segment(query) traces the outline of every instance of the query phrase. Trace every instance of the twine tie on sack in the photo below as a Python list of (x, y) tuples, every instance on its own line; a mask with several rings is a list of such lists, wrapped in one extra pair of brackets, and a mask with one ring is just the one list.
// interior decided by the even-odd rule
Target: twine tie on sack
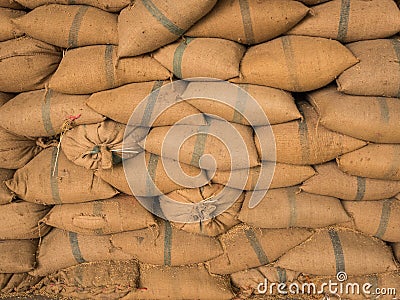
[[(135, 154), (139, 153), (138, 151), (134, 150), (129, 150), (133, 148), (117, 149), (111, 149), (105, 144), (101, 144), (99, 145), (95, 145), (92, 149), (92, 150), (86, 152), (81, 156), (84, 157), (88, 155), (95, 156), (98, 156), (94, 159), (97, 161), (101, 160), (101, 163), (102, 169), (108, 169), (112, 168), (113, 165), (121, 163), (124, 158), (122, 155), (126, 153), (131, 154)], [(125, 157), (129, 159), (129, 156)]]
[(108, 169), (112, 168), (113, 164), (113, 154), (110, 150), (107, 145), (103, 144), (99, 144), (101, 145), (95, 145), (92, 150), (89, 151), (83, 154), (83, 158), (84, 157), (88, 155), (96, 156), (95, 160), (101, 160), (101, 165), (102, 169)]
[(56, 157), (54, 163), (52, 175), (54, 178), (57, 167), (58, 161), (61, 145), (62, 139), (67, 131), (69, 131), (74, 125), (75, 121), (81, 117), (81, 114), (79, 114), (75, 116), (71, 115), (66, 117), (66, 119), (61, 127), (61, 132), (59, 142), (57, 146), (57, 150)]

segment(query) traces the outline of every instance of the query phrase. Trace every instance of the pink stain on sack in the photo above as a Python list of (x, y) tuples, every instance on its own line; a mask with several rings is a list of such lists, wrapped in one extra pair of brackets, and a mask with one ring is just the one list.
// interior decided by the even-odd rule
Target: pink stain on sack
[(70, 121), (74, 121), (80, 118), (81, 116), (81, 114), (79, 114), (75, 116), (71, 115), (66, 118), (70, 120)]

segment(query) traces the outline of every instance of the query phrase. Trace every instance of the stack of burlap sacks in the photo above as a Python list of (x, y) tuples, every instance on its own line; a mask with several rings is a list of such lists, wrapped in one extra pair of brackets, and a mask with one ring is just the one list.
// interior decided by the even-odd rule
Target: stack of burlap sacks
[[(400, 12), (393, 0), (301, 0), (238, 0), (140, 1), (118, 0), (0, 0), (0, 207), (0, 285), (2, 296), (21, 292), (86, 299), (262, 299), (268, 296), (257, 295), (257, 286), (266, 278), (271, 282), (323, 282), (336, 278), (337, 272), (347, 272), (350, 282), (371, 283), (373, 287), (400, 288), (400, 221), (400, 40), (395, 36), (400, 30)], [(243, 161), (230, 161), (228, 148), (212, 134), (200, 133), (187, 139), (178, 152), (180, 164), (185, 173), (198, 177), (198, 187), (186, 188), (169, 178), (160, 160), (173, 161), (175, 143), (161, 144), (172, 125), (184, 117), (198, 115), (180, 127), (194, 133), (218, 126), (220, 121), (211, 113), (231, 122), (245, 141), (249, 155), (250, 170)], [(173, 82), (191, 77), (209, 77), (233, 82), (246, 91), (237, 95), (236, 110), (214, 101), (195, 97), (205, 82)], [(194, 223), (168, 222), (145, 209), (133, 195), (125, 176), (122, 160), (137, 173), (135, 194), (154, 206), (157, 214), (168, 218), (189, 217)], [(272, 163), (260, 150), (271, 142), (271, 129), (276, 143), (276, 166), (272, 182), (259, 178), (260, 166), (267, 167)], [(228, 180), (231, 173), (247, 177), (246, 186), (234, 204), (217, 217), (212, 214), (228, 202), (240, 185)], [(254, 115), (246, 103), (248, 95), (254, 97), (270, 121), (254, 120), (251, 125), (244, 116)], [(165, 195), (181, 203), (202, 203), (201, 209), (188, 212), (178, 211), (164, 202)], [(158, 101), (192, 97), (193, 99), (177, 103), (152, 120)], [(199, 166), (199, 157), (210, 153), (216, 160), (217, 170), (213, 177), (207, 164)], [(149, 103), (138, 120), (129, 118), (144, 98), (153, 92)], [(259, 205), (249, 209), (250, 197), (269, 188)], [(157, 90), (171, 82), (168, 99), (158, 97)], [(130, 131), (129, 152), (122, 149), (125, 130)], [(211, 81), (206, 83), (210, 90), (218, 90), (223, 82)], [(155, 187), (139, 164), (144, 158)], [(343, 295), (344, 298), (363, 299), (369, 295)], [(225, 197), (217, 196), (227, 183)]]

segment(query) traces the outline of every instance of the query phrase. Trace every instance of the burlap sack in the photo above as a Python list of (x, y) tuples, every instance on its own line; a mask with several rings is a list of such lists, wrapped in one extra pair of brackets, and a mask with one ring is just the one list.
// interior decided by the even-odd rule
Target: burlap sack
[(65, 48), (72, 48), (91, 45), (113, 44), (118, 45), (117, 15), (109, 13), (95, 7), (80, 5), (68, 5), (50, 4), (36, 8), (25, 16), (12, 21), (20, 31), (32, 37), (50, 44)]
[(102, 169), (94, 170), (94, 174), (102, 180), (106, 182), (115, 188), (119, 191), (132, 196), (132, 192), (127, 181), (124, 169), (123, 164), (119, 164), (112, 167), (114, 168), (108, 169)]
[(342, 42), (348, 42), (389, 37), (400, 31), (400, 12), (395, 3), (391, 0), (376, 0), (366, 1), (362, 0), (350, 1), (335, 0), (313, 7), (312, 11), (313, 13), (308, 16), (286, 34), (322, 37), (332, 39), (336, 39)]
[(335, 162), (327, 162), (329, 163), (314, 166), (317, 173), (316, 175), (306, 180), (301, 187), (301, 190), (311, 193), (330, 196), (339, 198), (343, 200), (378, 200), (393, 197), (400, 192), (400, 181), (374, 179), (362, 177), (353, 176), (345, 173), (340, 170)]
[[(36, 137), (49, 136), (53, 136), (62, 132), (63, 125), (67, 122), (76, 125), (97, 123), (103, 121), (105, 117), (97, 113), (84, 104), (88, 96), (82, 96), (61, 94), (51, 90), (43, 90), (21, 93), (5, 104), (0, 109), (0, 118), (2, 127), (9, 131), (19, 135)], [(25, 117), (29, 115), (29, 118)]]
[[(151, 82), (135, 83), (129, 84), (118, 88), (93, 94), (87, 101), (87, 105), (96, 111), (120, 123), (150, 127), (173, 125), (184, 117), (193, 115), (200, 114), (199, 110), (185, 102), (181, 102), (174, 104), (177, 97), (181, 96), (186, 87), (186, 82), (180, 81), (167, 86), (171, 81), (149, 81)], [(187, 121), (183, 121), (183, 124), (200, 125), (205, 125), (205, 120), (201, 115), (195, 119), (191, 119)], [(164, 104), (168, 103), (172, 105), (160, 114), (162, 106), (156, 104), (161, 102), (163, 106)], [(139, 115), (143, 116), (139, 121), (136, 117)], [(135, 117), (131, 117), (134, 111), (135, 111)], [(110, 99), (112, 99), (112, 105), (110, 105)], [(147, 102), (142, 102), (147, 98)]]
[(231, 299), (234, 295), (231, 289), (230, 283), (228, 278), (209, 274), (204, 265), (180, 266), (176, 267), (144, 265), (142, 264), (140, 268), (140, 288), (131, 292), (122, 300), (145, 299), (177, 299), (175, 300), (191, 299), (212, 300), (217, 299), (226, 300)]
[(15, 172), (15, 170), (1, 169), (0, 167), (0, 205), (9, 203), (14, 199), (14, 195), (12, 193), (7, 187), (4, 182), (12, 178)]
[(139, 275), (139, 267), (138, 262), (132, 261), (108, 261), (84, 263), (59, 271), (46, 277), (42, 282), (43, 286), (40, 290), (45, 293), (54, 297), (59, 296), (76, 299), (99, 299), (99, 296), (104, 299), (120, 299), (137, 286)]
[[(205, 154), (209, 154), (216, 160), (216, 166), (218, 170), (231, 170), (257, 166), (259, 164), (257, 151), (254, 144), (252, 127), (232, 123), (232, 125), (237, 131), (243, 140), (236, 142), (236, 137), (234, 137), (232, 132), (218, 126), (222, 121), (215, 119), (208, 119), (209, 124), (205, 126), (195, 126), (185, 125), (175, 126), (174, 129), (176, 136), (187, 136), (192, 135), (184, 141), (180, 147), (178, 155), (180, 161), (184, 163), (199, 167), (199, 158)], [(171, 137), (168, 132), (172, 127), (167, 126), (153, 128), (145, 140), (140, 142), (146, 151), (159, 155), (163, 152), (163, 156), (174, 159), (177, 155), (176, 147), (177, 140)], [(203, 160), (201, 168), (206, 169), (213, 169), (213, 163), (208, 160)], [(229, 148), (224, 143), (233, 143)], [(218, 134), (218, 138), (211, 134), (215, 132)], [(242, 148), (244, 143), (247, 149)], [(245, 158), (249, 160), (247, 164)], [(206, 131), (211, 133), (203, 133)], [(223, 139), (223, 143), (219, 138)]]
[(57, 158), (57, 148), (53, 147), (44, 150), (28, 164), (24, 167), (16, 171), (12, 180), (6, 181), (6, 186), (22, 199), (30, 202), (46, 204), (76, 203), (85, 202), (101, 199), (107, 199), (112, 197), (118, 193), (114, 188), (96, 176), (90, 171), (76, 165), (68, 160), (61, 150)]
[(400, 201), (395, 198), (377, 201), (343, 201), (343, 205), (346, 210), (352, 217), (355, 223), (356, 229), (367, 234), (377, 237), (385, 241), (394, 242), (400, 242), (400, 234), (399, 230), (400, 222)]
[(297, 1), (286, 0), (258, 1), (254, 0), (246, 1), (234, 1), (224, 0), (218, 2), (214, 9), (185, 33), (185, 35), (193, 37), (208, 37), (223, 38), (246, 44), (257, 44), (274, 38), (286, 32), (300, 21), (308, 13), (309, 9)]
[[(308, 179), (313, 177), (316, 173), (311, 166), (303, 166), (279, 163), (276, 163), (272, 179), (272, 181), (266, 176), (260, 178), (261, 167), (255, 167), (248, 169), (244, 169), (229, 171), (217, 171), (212, 179), (212, 182), (230, 186), (231, 188), (242, 189), (241, 181), (245, 178), (247, 178), (246, 184), (243, 190), (266, 190), (270, 188), (279, 188), (297, 185)], [(264, 161), (262, 168), (273, 168), (273, 163)], [(236, 179), (229, 182), (229, 177), (231, 176)]]
[(0, 7), (0, 42), (15, 38), (21, 36), (23, 33), (16, 29), (12, 22), (13, 19), (20, 17), (26, 14), (26, 12), (24, 11), (16, 10), (5, 8)]
[(345, 93), (355, 95), (375, 96), (396, 97), (400, 97), (400, 76), (398, 72), (400, 62), (398, 58), (400, 54), (400, 41), (397, 37), (393, 39), (382, 39), (357, 42), (346, 45), (351, 52), (361, 61), (358, 64), (343, 72), (337, 79), (338, 90)]
[(119, 195), (111, 199), (77, 204), (66, 204), (54, 206), (42, 221), (50, 226), (82, 234), (93, 235), (102, 235), (146, 228), (155, 225), (154, 217), (138, 202), (136, 198), (126, 195)]
[(329, 228), (331, 229), (323, 229), (314, 234), (309, 240), (289, 251), (281, 257), (277, 263), (277, 266), (310, 274), (321, 275), (335, 275), (339, 272), (345, 272), (349, 275), (364, 275), (374, 273), (381, 273), (396, 270), (396, 266), (393, 260), (393, 256), (389, 248), (380, 240), (349, 230)]
[(233, 81), (237, 82), (248, 83), (270, 86), (290, 91), (299, 92), (308, 91), (323, 87), (332, 81), (345, 70), (357, 63), (358, 61), (348, 49), (336, 41), (321, 38), (301, 36), (284, 36), (265, 43), (251, 47), (245, 54), (241, 63), (241, 77)]
[(400, 125), (398, 121), (400, 117), (400, 103), (397, 98), (353, 96), (338, 92), (335, 86), (331, 86), (308, 94), (309, 101), (318, 112), (320, 116), (320, 123), (327, 128), (356, 138), (379, 143), (400, 143)]
[[(121, 187), (121, 191), (128, 190), (134, 192), (135, 196), (148, 197), (160, 196), (188, 186), (195, 188), (207, 184), (209, 180), (205, 171), (193, 166), (186, 164), (177, 162), (170, 159), (146, 152), (143, 152), (134, 158), (124, 161), (125, 173), (119, 168), (114, 167), (115, 173), (99, 171), (99, 176), (112, 185), (114, 181), (109, 181), (107, 175), (103, 176), (103, 174), (117, 175), (120, 179), (119, 183), (115, 186), (118, 190), (122, 182), (126, 182), (125, 187)], [(180, 174), (189, 176), (191, 181), (184, 179)], [(168, 165), (172, 163), (177, 163), (173, 168)], [(127, 180), (129, 180), (129, 187)], [(191, 179), (195, 177), (197, 179)]]
[(39, 282), (43, 278), (39, 277), (34, 277), (26, 273), (2, 273), (0, 276), (0, 291), (5, 294), (15, 292), (19, 293), (28, 291)]
[(21, 92), (43, 88), (48, 81), (50, 75), (56, 70), (61, 59), (61, 53), (57, 47), (45, 43), (28, 37), (23, 37), (6, 41), (0, 43), (0, 90), (4, 92)]
[(38, 240), (0, 240), (0, 273), (22, 273), (30, 271), (34, 269), (36, 262), (36, 258), (35, 258)]
[[(107, 120), (103, 122), (95, 124), (78, 126), (65, 133), (62, 139), (61, 144), (62, 149), (67, 158), (74, 163), (87, 169), (110, 169), (115, 165), (121, 163), (123, 153), (122, 150), (124, 135), (126, 127), (124, 124), (118, 123), (111, 120)], [(145, 136), (143, 130), (136, 131), (142, 140)], [(131, 150), (140, 150), (139, 145), (136, 149)], [(129, 153), (132, 155), (136, 155), (136, 153)]]
[[(299, 102), (299, 108), (303, 113), (305, 119), (271, 126), (276, 144), (276, 161), (283, 163), (304, 165), (317, 164), (329, 161), (344, 153), (352, 151), (362, 147), (367, 144), (365, 142), (342, 134), (331, 131), (318, 124), (319, 117), (314, 108), (306, 102)], [(260, 143), (263, 143), (261, 148), (266, 149), (271, 141), (268, 127), (257, 127), (255, 131), (257, 135), (255, 137), (256, 146), (261, 156)], [(268, 157), (261, 158), (263, 160), (268, 160)]]
[(268, 283), (288, 283), (295, 281), (300, 274), (301, 273), (293, 271), (270, 266), (260, 266), (260, 267), (234, 273), (230, 275), (231, 281), (234, 286), (239, 289), (239, 294), (243, 297), (249, 297), (253, 294), (259, 294), (257, 288), (260, 283), (264, 283), (265, 279), (267, 279)]
[[(75, 4), (82, 5), (88, 5), (100, 8), (100, 9), (111, 12), (118, 12), (132, 2), (129, 0), (18, 0), (18, 2), (27, 7), (31, 9), (44, 5), (48, 4), (52, 4), (77, 5)], [(8, 0), (0, 0), (1, 1), (10, 1)]]
[(37, 259), (38, 264), (36, 269), (29, 273), (34, 276), (44, 276), (65, 268), (80, 264), (86, 262), (120, 260), (127, 260), (131, 258), (111, 244), (109, 235), (98, 236), (88, 235), (82, 235), (54, 228), (51, 232), (42, 239), (38, 252)]
[(155, 50), (176, 40), (185, 33), (185, 31), (193, 25), (198, 20), (208, 13), (213, 7), (218, 0), (205, 0), (201, 1), (193, 0), (188, 0), (184, 2), (179, 0), (160, 1), (160, 0), (145, 0), (138, 1), (122, 10), (118, 19), (119, 46), (118, 53), (118, 57), (137, 56)]
[(17, 169), (21, 168), (26, 164), (39, 153), (41, 152), (43, 148), (34, 139), (26, 137), (15, 135), (11, 133), (0, 127), (0, 168), (11, 169)]
[(257, 229), (244, 226), (236, 226), (220, 238), (221, 242), (225, 251), (223, 255), (211, 260), (208, 264), (211, 273), (222, 274), (229, 274), (255, 267), (268, 264), (272, 262), (292, 248), (309, 238), (312, 233), (306, 229)]
[(204, 77), (215, 78), (225, 80), (239, 76), (239, 65), (245, 51), (245, 47), (232, 41), (222, 39), (210, 38), (186, 38), (163, 47), (153, 53), (154, 58), (174, 74), (178, 78)]
[(237, 218), (244, 199), (244, 193), (239, 193), (237, 198), (236, 191), (232, 192), (232, 189), (228, 188), (223, 192), (224, 187), (217, 184), (197, 188), (177, 190), (167, 195), (168, 198), (180, 203), (191, 204), (198, 204), (194, 207), (189, 207), (186, 211), (180, 206), (178, 207), (173, 203), (165, 201), (165, 196), (159, 196), (160, 207), (165, 217), (169, 220), (177, 220), (182, 219), (182, 221), (190, 220), (190, 222), (171, 222), (174, 227), (188, 232), (211, 236), (215, 236), (224, 233), (234, 226), (240, 223)]
[(163, 80), (169, 78), (169, 72), (153, 58), (146, 55), (118, 60), (116, 55), (117, 47), (112, 45), (98, 45), (92, 46), (81, 47), (66, 52), (61, 62), (59, 67), (49, 82), (49, 87), (60, 92), (70, 94), (88, 94), (117, 87), (129, 83), (156, 80)]
[(219, 241), (211, 237), (203, 236), (190, 233), (172, 227), (169, 222), (162, 220), (157, 228), (152, 228), (127, 232), (117, 234), (113, 235), (111, 241), (114, 246), (133, 258), (137, 259), (141, 262), (157, 265), (176, 266), (204, 262), (221, 255), (223, 251)]
[(282, 228), (297, 227), (316, 228), (350, 221), (349, 217), (346, 213), (341, 204), (340, 200), (332, 197), (311, 194), (303, 192), (299, 192), (299, 186), (276, 189), (270, 189), (265, 195), (257, 206), (253, 208), (249, 208), (249, 201), (252, 193), (246, 193), (246, 197), (239, 215), (239, 220), (253, 226), (263, 228)]
[(346, 173), (357, 176), (389, 180), (400, 180), (400, 145), (394, 144), (370, 144), (358, 150), (343, 155), (338, 158), (337, 161), (339, 169)]
[[(242, 90), (235, 91), (236, 103), (235, 108), (216, 100), (200, 98), (196, 98), (199, 93), (206, 89), (211, 89), (215, 95), (219, 90), (222, 98), (224, 93), (226, 93), (226, 82), (191, 82), (183, 94), (184, 99), (194, 98), (186, 101), (204, 113), (216, 115), (230, 122), (246, 125), (258, 126), (282, 123), (301, 118), (301, 115), (298, 110), (290, 93), (280, 90), (263, 86), (244, 84), (238, 85)], [(265, 123), (265, 116), (267, 116), (269, 123)], [(256, 102), (260, 106), (255, 106)], [(248, 121), (246, 118), (252, 118)]]
[(0, 228), (0, 240), (7, 239), (32, 239), (41, 237), (46, 235), (50, 229), (50, 227), (39, 221), (49, 212), (50, 208), (42, 205), (21, 201), (12, 202), (12, 203), (0, 206), (0, 221), (2, 225)]

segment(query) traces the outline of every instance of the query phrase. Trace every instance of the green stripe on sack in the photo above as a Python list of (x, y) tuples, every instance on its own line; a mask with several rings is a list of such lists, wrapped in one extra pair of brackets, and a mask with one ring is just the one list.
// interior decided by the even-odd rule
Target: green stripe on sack
[(148, 175), (146, 178), (146, 195), (150, 197), (154, 195), (154, 190), (156, 174), (156, 171), (159, 160), (159, 156), (154, 154), (150, 154), (149, 162), (147, 167), (148, 171)]
[(393, 152), (392, 163), (391, 163), (387, 172), (384, 173), (385, 177), (389, 177), (390, 178), (396, 175), (398, 172), (400, 168), (400, 151), (396, 151), (396, 149), (394, 145), (393, 146)]
[(186, 31), (175, 24), (164, 15), (156, 6), (151, 0), (142, 0), (142, 2), (146, 9), (150, 12), (152, 16), (158, 20), (168, 31), (177, 36), (182, 36), (185, 32)]
[(112, 45), (106, 45), (105, 50), (105, 72), (107, 84), (108, 87), (113, 88), (115, 87), (114, 66), (113, 63), (113, 56), (114, 46)]
[(290, 210), (289, 227), (294, 227), (296, 223), (297, 216), (296, 207), (296, 188), (288, 188), (287, 190), (287, 194), (289, 205)]
[(308, 136), (308, 127), (304, 113), (301, 107), (302, 106), (298, 106), (299, 111), (303, 117), (302, 120), (298, 120), (298, 132), (302, 155), (302, 160), (303, 162), (307, 161), (310, 157), (310, 148)]
[(387, 229), (389, 222), (391, 211), (391, 205), (394, 199), (387, 199), (385, 200), (384, 201), (382, 207), (380, 223), (376, 233), (375, 236), (376, 237), (382, 239)]
[(78, 10), (74, 18), (69, 32), (68, 45), (70, 47), (77, 47), (78, 45), (78, 38), (80, 26), (84, 16), (88, 9), (88, 6), (81, 6)]
[(333, 248), (335, 257), (336, 265), (336, 273), (343, 272), (345, 272), (345, 264), (344, 255), (340, 239), (338, 233), (335, 229), (331, 228), (328, 232), (329, 233)]
[(246, 236), (252, 247), (261, 265), (265, 265), (269, 263), (268, 257), (267, 256), (258, 240), (255, 232), (251, 229), (246, 229), (245, 232)]
[(165, 226), (164, 246), (164, 265), (169, 266), (171, 266), (171, 258), (172, 238), (172, 228), (170, 222), (165, 220), (164, 222)]
[(372, 294), (371, 298), (369, 299), (379, 299), (380, 297), (379, 295), (375, 295), (377, 290), (379, 286), (379, 280), (378, 275), (374, 274), (374, 275), (368, 277), (370, 278), (368, 283), (372, 284), (371, 285), (370, 291)]
[(245, 35), (247, 44), (255, 44), (255, 40), (253, 28), (252, 24), (250, 11), (249, 2), (248, 0), (239, 0), (240, 10), (241, 12)]
[(357, 177), (357, 193), (355, 199), (356, 200), (362, 200), (365, 195), (366, 187), (366, 178), (362, 177)]
[(187, 37), (182, 41), (176, 49), (174, 54), (173, 61), (173, 72), (175, 76), (181, 79), (182, 79), (182, 61), (184, 52), (187, 47), (194, 39), (195, 38), (191, 38)]
[(69, 240), (72, 252), (73, 255), (77, 263), (85, 263), (86, 261), (83, 257), (80, 250), (77, 233), (71, 232), (69, 232)]
[[(93, 204), (93, 215), (98, 217), (102, 216), (103, 206), (103, 202), (101, 201), (94, 201)], [(99, 229), (95, 229), (94, 232), (99, 235), (102, 235), (103, 233), (103, 229), (101, 228), (97, 228)]]
[(243, 115), (245, 111), (247, 102), (249, 96), (247, 92), (248, 87), (246, 86), (248, 85), (238, 85), (238, 91), (237, 100), (235, 104), (235, 108), (234, 113), (232, 120), (232, 122), (237, 123), (242, 123), (244, 118)]
[(68, 0), (67, 3), (68, 5), (72, 5), (76, 4), (76, 0)]
[(389, 108), (387, 103), (387, 99), (384, 97), (378, 97), (376, 98), (377, 100), (380, 108), (381, 118), (381, 122), (384, 123), (388, 124), (390, 119), (390, 115)]
[[(400, 71), (400, 40), (398, 39), (392, 39), (391, 42), (392, 40), (393, 47), (395, 51), (397, 59), (397, 63), (399, 64), (399, 73)], [(396, 96), (398, 98), (400, 98), (400, 85)]]
[(141, 124), (141, 126), (148, 127), (149, 127), (149, 123), (157, 101), (160, 90), (163, 84), (162, 80), (155, 82), (152, 88), (151, 93), (148, 97), (148, 99), (144, 113), (142, 117)]
[(199, 167), (199, 161), (201, 157), (204, 153), (205, 148), (208, 135), (209, 125), (201, 125), (203, 126), (199, 126), (198, 132), (196, 135), (196, 141), (194, 147), (194, 149), (191, 160), (190, 165)]
[(52, 125), (51, 118), (51, 100), (53, 93), (52, 89), (48, 89), (45, 94), (45, 99), (43, 104), (42, 105), (42, 119), (44, 128), (48, 134), (52, 136), (56, 134), (56, 133)]
[(337, 40), (343, 42), (346, 38), (348, 30), (349, 19), (350, 15), (350, 0), (342, 0), (341, 5), (340, 16), (338, 30)]
[(285, 55), (285, 58), (288, 69), (288, 73), (290, 77), (291, 83), (292, 86), (295, 91), (298, 91), (300, 88), (300, 84), (297, 75), (297, 70), (295, 60), (294, 53), (289, 36), (284, 36), (281, 38), (283, 50)]
[(57, 147), (54, 147), (52, 153), (50, 169), (50, 184), (52, 195), (53, 200), (55, 204), (62, 204), (62, 202), (60, 198), (58, 182), (58, 163), (57, 159), (58, 151)]
[(287, 276), (286, 269), (283, 269), (279, 267), (278, 266), (276, 270), (278, 275), (279, 281), (280, 283), (284, 283), (287, 282)]

